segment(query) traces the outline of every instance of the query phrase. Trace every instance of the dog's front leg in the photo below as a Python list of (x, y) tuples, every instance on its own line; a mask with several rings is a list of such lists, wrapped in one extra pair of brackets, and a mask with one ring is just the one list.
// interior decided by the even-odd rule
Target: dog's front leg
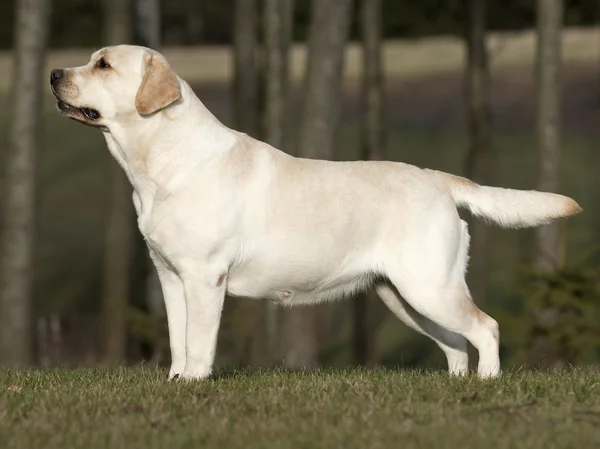
[(208, 377), (212, 371), (215, 355), (218, 332), (225, 293), (225, 274), (210, 276), (211, 269), (206, 270), (199, 268), (188, 276), (183, 277), (187, 310), (186, 341), (186, 364), (185, 369), (181, 377), (185, 379), (200, 379)]
[(169, 380), (182, 374), (185, 368), (186, 360), (186, 336), (185, 332), (186, 324), (186, 305), (185, 301), (183, 283), (177, 274), (166, 266), (149, 246), (150, 255), (157, 270), (163, 294), (167, 318), (171, 356), (171, 367), (169, 373)]
[[(157, 271), (163, 295), (167, 317), (171, 358), (171, 365), (169, 373), (169, 379), (172, 379), (182, 374), (185, 367), (186, 355), (186, 337), (185, 333), (186, 319), (186, 308), (183, 284), (178, 274), (170, 267), (166, 264), (147, 241), (146, 242), (150, 257), (154, 264)], [(137, 216), (139, 217), (142, 211), (140, 198), (136, 190), (134, 191), (132, 197)], [(109, 148), (113, 145), (117, 145), (112, 138), (108, 139)], [(141, 225), (139, 230), (144, 234)]]

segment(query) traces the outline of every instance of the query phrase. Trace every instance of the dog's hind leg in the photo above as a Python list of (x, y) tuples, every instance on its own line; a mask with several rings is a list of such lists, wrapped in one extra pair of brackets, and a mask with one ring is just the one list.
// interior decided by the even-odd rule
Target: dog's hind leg
[(414, 310), (398, 293), (394, 287), (388, 283), (381, 283), (374, 286), (378, 295), (384, 303), (394, 314), (398, 318), (411, 328), (435, 341), (445, 354), (447, 359), (449, 374), (460, 375), (467, 374), (468, 368), (467, 339), (461, 335), (447, 330), (437, 324)]
[(400, 251), (398, 255), (386, 254), (384, 265), (384, 273), (407, 303), (418, 313), (450, 332), (461, 335), (471, 342), (479, 352), (478, 374), (482, 377), (496, 376), (500, 373), (499, 350), (499, 332), (497, 322), (479, 309), (471, 299), (465, 280), (468, 245), (469, 240), (466, 223), (459, 219), (455, 211), (441, 209), (434, 212), (438, 219), (433, 221), (425, 215), (416, 223), (414, 235), (405, 237), (400, 243)]

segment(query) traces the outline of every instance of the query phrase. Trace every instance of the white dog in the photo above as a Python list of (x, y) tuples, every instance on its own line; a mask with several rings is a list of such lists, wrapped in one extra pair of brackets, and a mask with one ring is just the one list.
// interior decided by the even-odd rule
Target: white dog
[(463, 375), (468, 369), (467, 340), (479, 350), (478, 375), (485, 377), (500, 374), (498, 323), (475, 306), (465, 283), (469, 241), (467, 226), (457, 213), (457, 206), (468, 207), (472, 213), (508, 227), (537, 226), (582, 210), (574, 200), (557, 194), (486, 187), (457, 176), (394, 162), (334, 162), (296, 158), (223, 125), (210, 113), (185, 81), (175, 74), (161, 53), (137, 46), (115, 46), (95, 52), (86, 66), (51, 71), (51, 86), (61, 112), (68, 117), (99, 128), (105, 136), (110, 152), (124, 169), (132, 185), (138, 223), (159, 274), (167, 310), (172, 363), (169, 376), (190, 379), (205, 378), (211, 374), (224, 295), (268, 299), (284, 305), (311, 304), (351, 294), (373, 285), (384, 303), (406, 324), (433, 339), (446, 354), (450, 373)]

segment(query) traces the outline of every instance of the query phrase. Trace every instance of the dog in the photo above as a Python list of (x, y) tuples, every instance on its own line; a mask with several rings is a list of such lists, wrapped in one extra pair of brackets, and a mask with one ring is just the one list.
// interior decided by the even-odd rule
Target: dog
[(576, 214), (583, 209), (573, 199), (558, 194), (482, 186), (462, 177), (397, 162), (379, 161), (335, 162), (294, 157), (222, 124), (204, 105), (159, 52), (140, 46), (118, 45), (95, 51), (85, 66), (51, 70), (50, 83), (59, 111), (69, 118), (98, 128), (104, 135), (109, 150), (131, 182), (138, 223), (161, 281), (167, 315), (172, 362), (168, 378), (203, 379), (212, 373), (221, 314), (225, 295), (270, 300), (285, 306), (312, 304), (348, 296), (372, 286), (389, 309), (407, 325), (434, 340), (447, 356), (449, 374), (462, 375), (468, 371), (467, 340), (479, 351), (478, 376), (493, 377), (500, 373), (498, 323), (474, 304), (465, 281), (469, 243), (467, 224), (459, 216), (457, 208), (468, 208), (472, 214), (506, 227), (533, 227)]

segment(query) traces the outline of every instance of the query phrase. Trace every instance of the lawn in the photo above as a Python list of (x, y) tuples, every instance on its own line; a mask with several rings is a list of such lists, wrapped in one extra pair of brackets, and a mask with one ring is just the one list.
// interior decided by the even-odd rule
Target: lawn
[(166, 372), (148, 369), (106, 369), (63, 371), (5, 371), (0, 373), (0, 443), (3, 449), (42, 447), (46, 449), (143, 448), (347, 448), (529, 448), (598, 447), (600, 440), (600, 373), (581, 371), (566, 373), (510, 372), (496, 380), (482, 381), (474, 377), (450, 378), (443, 372), (423, 372), (385, 369), (302, 372), (270, 371), (245, 371), (220, 374), (211, 380), (187, 383), (166, 381)]

